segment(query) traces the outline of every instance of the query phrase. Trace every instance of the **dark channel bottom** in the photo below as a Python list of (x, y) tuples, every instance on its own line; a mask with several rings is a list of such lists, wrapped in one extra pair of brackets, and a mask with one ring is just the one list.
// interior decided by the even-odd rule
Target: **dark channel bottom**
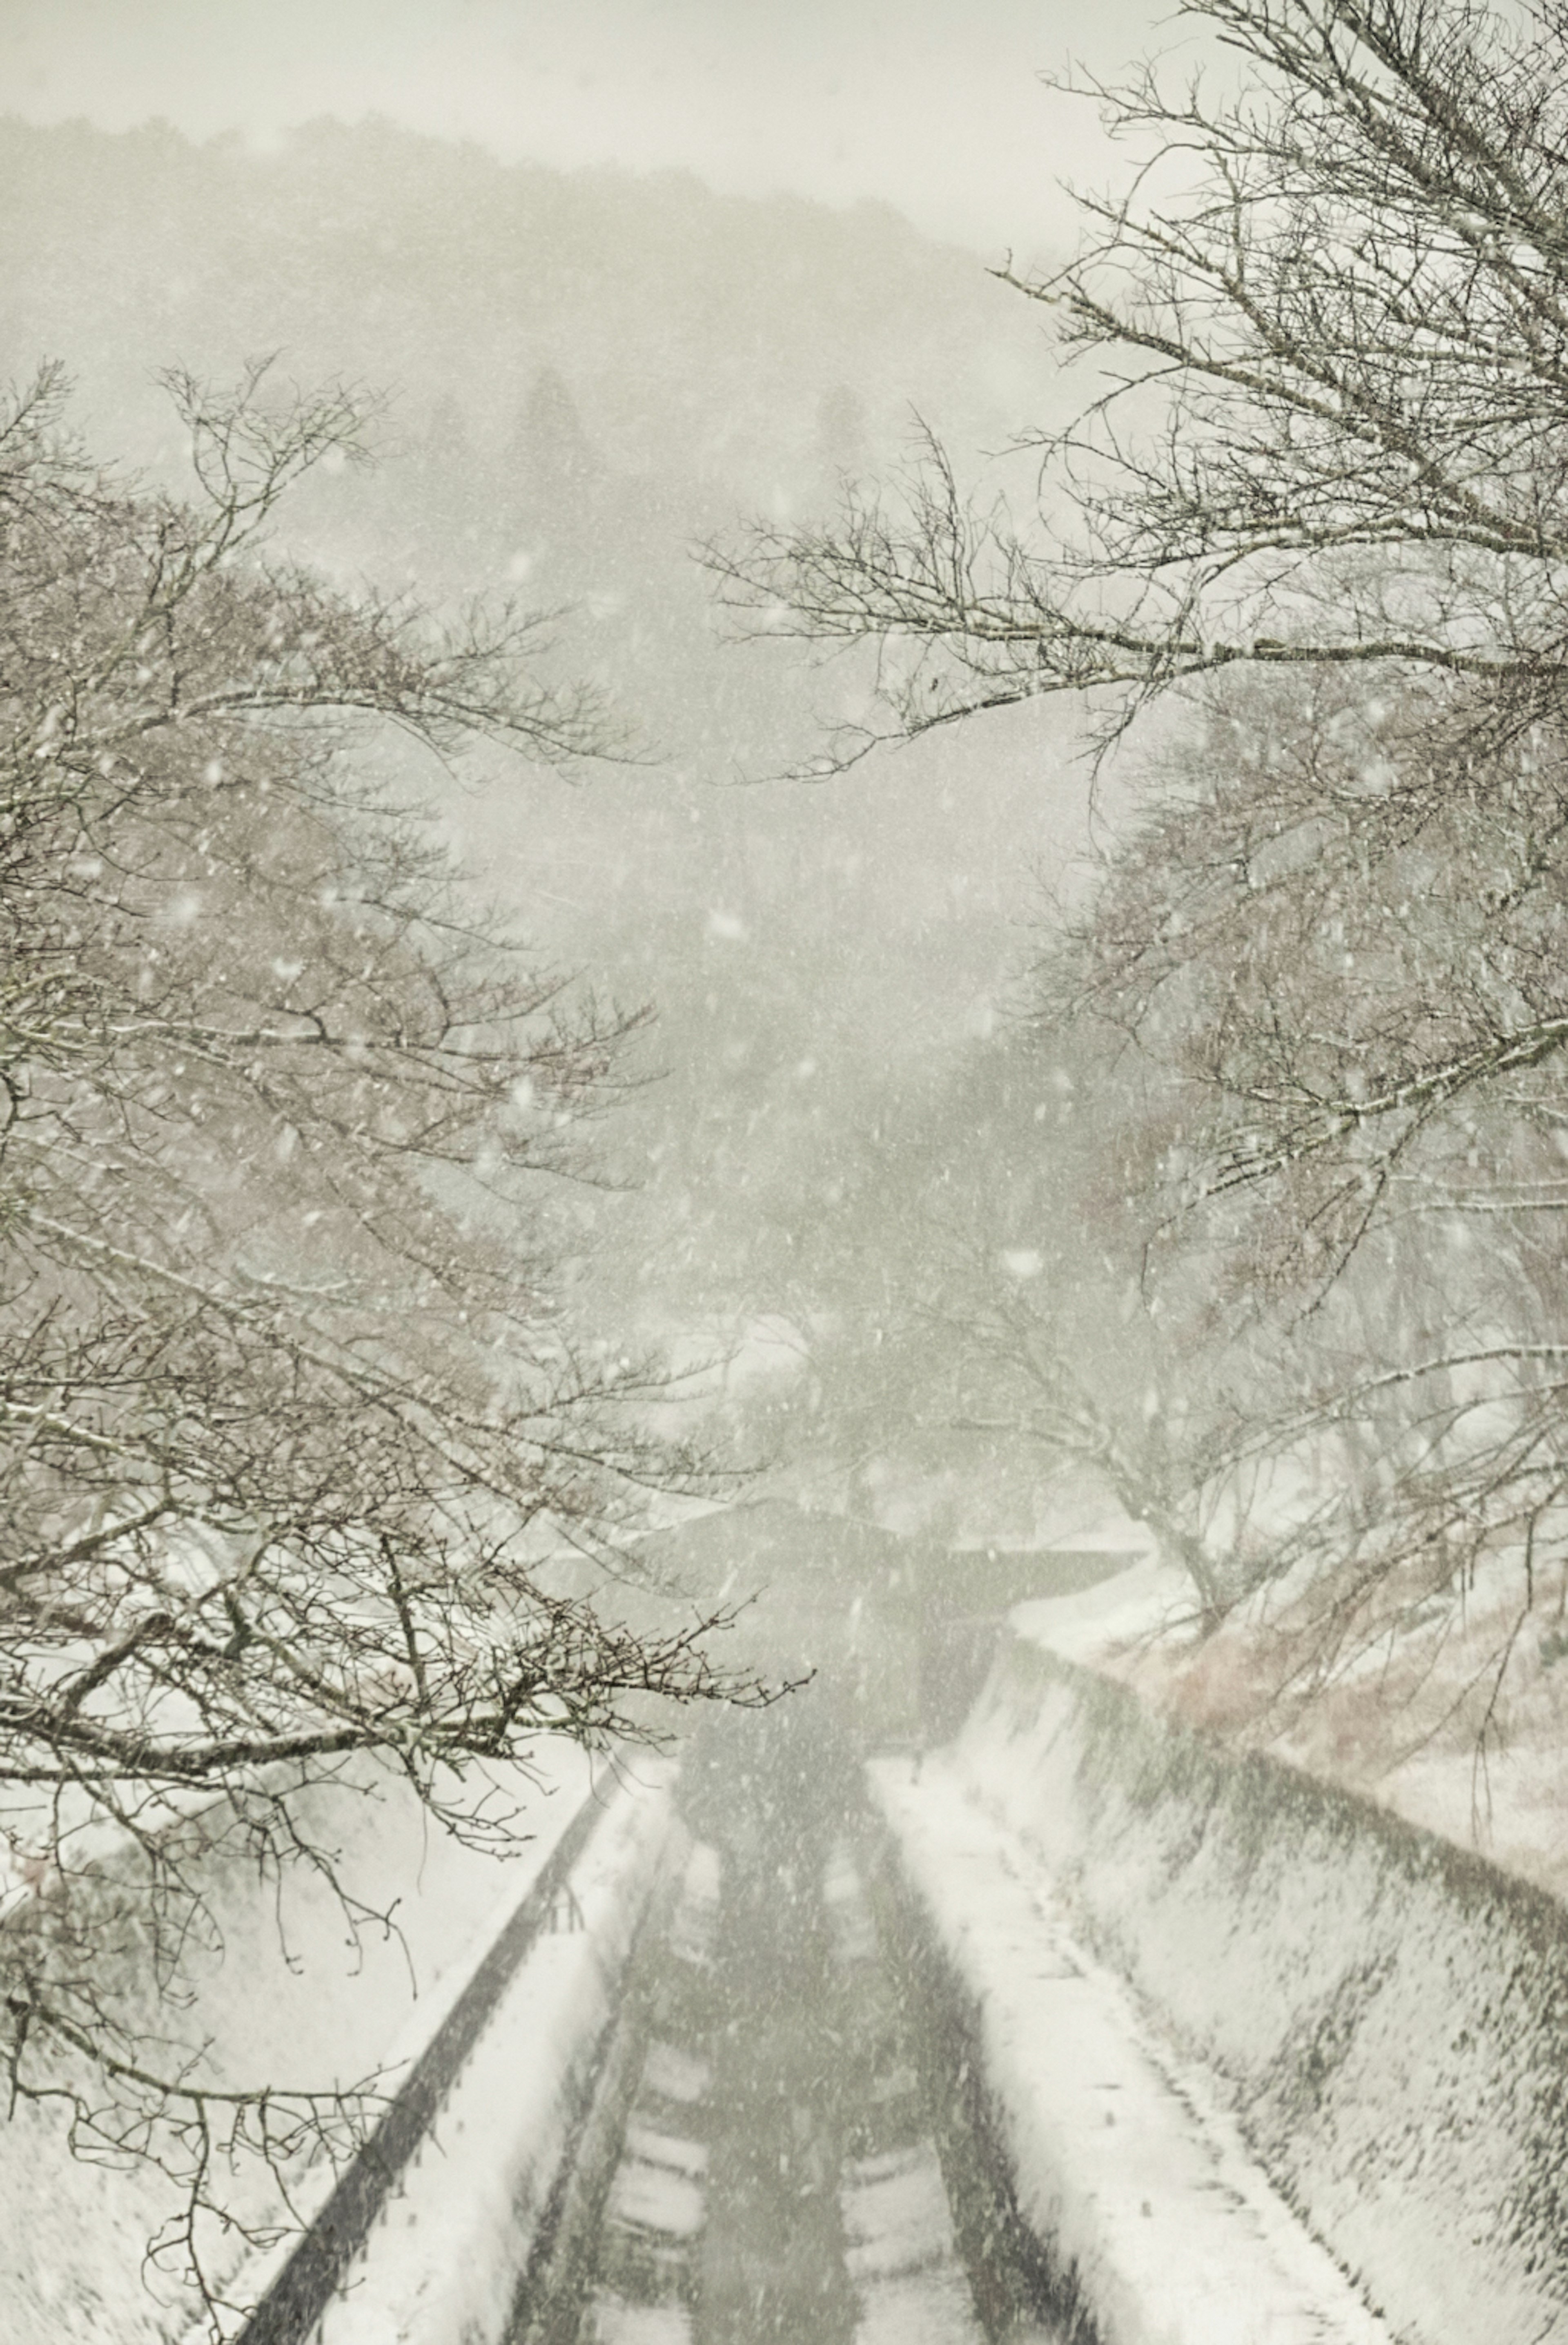
[(624, 2010), (516, 2309), (507, 2345), (1089, 2345), (1017, 2216), (993, 2137), (962, 2015), (943, 2004), (941, 1977), (896, 1895), (861, 1786), (858, 1751), (827, 1696), (815, 1690), (763, 1713), (723, 1712), (694, 1741), (682, 1776), (681, 1808), (697, 1853), (641, 1940)]

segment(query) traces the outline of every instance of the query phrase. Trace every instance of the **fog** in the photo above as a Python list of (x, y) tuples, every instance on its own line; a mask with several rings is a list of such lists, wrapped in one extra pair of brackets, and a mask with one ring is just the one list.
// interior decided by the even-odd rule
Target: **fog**
[[(261, 350), (302, 385), (344, 375), (381, 400), (374, 471), (307, 480), (280, 516), (281, 539), (331, 575), (407, 586), (440, 611), (477, 592), (562, 610), (553, 666), (602, 683), (635, 738), (634, 765), (596, 762), (566, 780), (477, 753), (446, 773), (410, 765), (410, 790), (439, 799), (463, 864), (557, 969), (657, 1018), (626, 1071), (645, 1086), (595, 1136), (600, 1166), (632, 1194), (567, 1199), (582, 1300), (616, 1340), (655, 1340), (687, 1358), (830, 1315), (897, 1119), (923, 1178), (897, 1174), (906, 1244), (920, 1242), (921, 1189), (944, 1177), (938, 1098), (1012, 1014), (1044, 898), (1084, 844), (1090, 784), (1069, 713), (1019, 711), (979, 730), (876, 755), (828, 784), (787, 777), (820, 761), (828, 727), (871, 707), (865, 659), (813, 664), (787, 646), (728, 641), (695, 552), (753, 514), (828, 517), (846, 479), (909, 462), (922, 427), (971, 452), (977, 478), (1021, 422), (1067, 411), (1039, 321), (972, 251), (919, 234), (889, 203), (720, 192), (688, 168), (646, 177), (613, 159), (560, 171), (380, 118), (350, 129), (322, 119), (263, 144), (191, 140), (177, 127), (6, 127), (3, 274), (12, 348), (61, 357), (76, 382), (72, 411), (93, 445), (178, 484), (183, 457), (157, 370), (175, 361), (222, 381)], [(242, 55), (207, 36), (169, 84), (169, 112), (208, 126), (193, 92)], [(68, 112), (58, 25), (15, 37), (49, 50), (49, 110)], [(761, 105), (773, 78), (718, 44), (741, 104)], [(928, 127), (913, 115), (886, 150), (890, 180)], [(821, 173), (784, 144), (776, 170), (803, 190)], [(477, 88), (465, 47), (453, 46), (453, 88)], [(773, 1447), (763, 1426), (742, 1443), (759, 1458)], [(323, 87), (346, 66), (325, 47)]]
[[(1499, 2301), (1546, 2338), (1563, 2279), (1561, 2114), (1513, 2115), (1560, 2056), (1568, 1477), (1557, 1462), (1562, 990), (1549, 713), (1471, 736), (1422, 668), (1420, 593), (1278, 523), (1280, 447), (1261, 437), (1216, 495), (1181, 420), (1157, 460), (1094, 443), (1137, 523), (1109, 504), (1085, 690), (1063, 688), (1045, 608), (1064, 545), (1082, 444), (1041, 452), (1110, 381), (1024, 287), (1067, 263), (1093, 189), (1146, 150), (1055, 84), (1198, 55), (1186, 20), (1050, 1), (715, 0), (11, 0), (0, 21), (0, 320), (13, 387), (57, 360), (93, 479), (16, 409), (0, 445), (4, 496), (31, 468), (46, 553), (6, 578), (23, 784), (54, 775), (66, 710), (168, 685), (127, 727), (226, 801), (118, 852), (120, 752), (85, 757), (45, 913), (18, 881), (11, 957), (52, 952), (48, 1080), (17, 1077), (5, 1135), (60, 1125), (15, 1194), (60, 1243), (14, 1281), (16, 1588), (58, 1556), (88, 1593), (42, 1598), (14, 1635), (25, 1751), (3, 1774), (0, 1930), (61, 1966), (65, 2070), (107, 2076), (114, 2124), (74, 2085), (76, 2134), (114, 2178), (89, 2203), (23, 2056), (56, 2022), (26, 1985), (5, 2051), (25, 2106), (0, 2166), (21, 2338), (515, 2345), (1236, 2345), (1257, 2336), (1472, 2345)], [(185, 1470), (185, 1385), (133, 1471), (103, 1463), (177, 1351), (157, 1296), (189, 1286), (224, 1474)], [(342, 415), (243, 556), (181, 537), (194, 478), (233, 526), (264, 454), (326, 386)], [(863, 533), (833, 584), (977, 620), (804, 626), (758, 547), (821, 550), (837, 523)], [(504, 718), (482, 616), (511, 607), (545, 714), (584, 706), (585, 747)], [(464, 957), (471, 922), (528, 981), (525, 1056)], [(1478, 556), (1434, 590), (1469, 658), (1500, 610)], [(48, 1346), (79, 1319), (87, 1469), (34, 1459), (80, 1398)], [(125, 565), (151, 578), (137, 633), (93, 668), (83, 649)], [(223, 2198), (190, 2076), (236, 2086)], [(299, 2132), (267, 2139), (273, 2069), (293, 2051), (333, 2075), (298, 2078)], [(878, 532), (881, 490), (927, 529), (913, 588)], [(1296, 627), (1338, 629), (1329, 680), (1283, 669)], [(76, 1028), (101, 959), (139, 1008)], [(1361, 688), (1373, 621), (1395, 626), (1399, 682)], [(79, 1714), (135, 1749), (66, 1766)], [(1400, 471), (1358, 551), (1403, 543)], [(252, 371), (260, 439), (207, 394)], [(328, 1061), (269, 1093), (261, 1045), (305, 1061)], [(1332, 497), (1382, 493), (1360, 442)], [(1409, 2090), (1387, 2158), (1364, 2128)], [(250, 668), (188, 698), (238, 642)]]
[(1094, 15), (1019, 0), (989, 0), (982, 21), (953, 0), (926, 0), (895, 13), (879, 5), (723, 7), (715, 0), (601, 0), (574, 9), (528, 0), (399, 0), (377, 6), (340, 0), (330, 9), (240, 0), (218, 17), (194, 1), (14, 0), (0, 33), (0, 89), (5, 107), (41, 123), (83, 117), (116, 131), (162, 117), (199, 139), (230, 133), (264, 147), (321, 115), (351, 123), (372, 114), (443, 138), (473, 140), (503, 160), (692, 170), (719, 192), (763, 196), (787, 190), (830, 204), (890, 201), (928, 234), (990, 256), (1060, 236), (1068, 218), (1056, 179), (1100, 176), (1108, 158), (1092, 112), (1054, 97), (1038, 80), (1075, 56), (1097, 70), (1114, 69), (1149, 40), (1156, 12), (1125, 3)]

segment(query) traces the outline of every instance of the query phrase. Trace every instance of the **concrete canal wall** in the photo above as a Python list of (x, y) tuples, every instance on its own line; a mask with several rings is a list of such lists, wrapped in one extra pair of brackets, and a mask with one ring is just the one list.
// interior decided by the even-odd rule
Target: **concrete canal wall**
[[(1449, 1843), (1266, 1758), (1239, 1755), (1155, 1717), (1128, 1691), (1014, 1634), (952, 1747), (922, 1771), (1014, 1847), (1016, 1865), (1036, 1871), (1071, 1940), (1119, 1981), (1166, 2050), (1164, 2066), (1178, 2098), (1212, 2089), (1218, 2113), (1400, 2345), (1554, 2345), (1568, 2338), (1568, 1914), (1553, 1900)], [(937, 1861), (927, 1889), (951, 1934), (965, 1924), (961, 1869), (944, 1890)], [(1124, 2345), (1116, 2322), (1105, 2321), (1106, 2345)], [(1027, 2025), (1009, 2057), (1029, 2051)]]

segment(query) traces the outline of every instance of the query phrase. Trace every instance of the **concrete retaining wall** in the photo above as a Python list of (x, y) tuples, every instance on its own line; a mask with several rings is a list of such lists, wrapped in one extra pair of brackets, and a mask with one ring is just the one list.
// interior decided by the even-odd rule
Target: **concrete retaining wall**
[(1130, 1693), (1015, 1637), (1005, 1647), (951, 1755), (963, 1787), (1047, 1865), (1079, 1935), (1133, 1986), (1176, 2043), (1223, 2079), (1244, 2137), (1288, 2198), (1407, 2345), (1542, 2345), (1568, 2339), (1568, 1915), (1553, 1901), (1466, 1853), (1264, 1758), (1241, 1757), (1151, 1716)]
[(514, 2327), (519, 2287), (548, 2227), (562, 2170), (573, 2157), (618, 2005), (626, 1970), (647, 1912), (680, 1844), (669, 1762), (649, 1758), (610, 1797), (582, 1850), (551, 1887), (543, 1927), (530, 1927), (521, 1961), (504, 1965), (503, 1982), (426, 2115), (369, 2233), (321, 2312), (272, 2318), (272, 2299), (264, 2302), (247, 2336), (266, 2330), (266, 2345), (503, 2345)]

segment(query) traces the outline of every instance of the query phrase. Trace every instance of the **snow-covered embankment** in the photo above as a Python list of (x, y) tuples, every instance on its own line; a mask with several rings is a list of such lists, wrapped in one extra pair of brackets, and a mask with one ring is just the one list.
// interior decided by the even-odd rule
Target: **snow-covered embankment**
[(517, 2290), (548, 2221), (553, 2192), (575, 2149), (575, 2134), (588, 2106), (599, 2057), (617, 2009), (626, 1967), (678, 1831), (672, 1802), (673, 1765), (644, 1757), (634, 1779), (622, 1783), (564, 1883), (549, 1927), (536, 1935), (498, 2000), (369, 2242), (315, 2333), (321, 2344), (499, 2345), (511, 2325)]
[(994, 2124), (1025, 2220), (1042, 2241), (1084, 2335), (1111, 2345), (1350, 2345), (1386, 2336), (1410, 2345), (1540, 2345), (1568, 2338), (1568, 1918), (1550, 1900), (1465, 1853), (1271, 1761), (1237, 1755), (1149, 1715), (1131, 1693), (1015, 1635), (953, 1746), (923, 1763), (883, 1762), (873, 1777), (911, 1889), (975, 2039)]

